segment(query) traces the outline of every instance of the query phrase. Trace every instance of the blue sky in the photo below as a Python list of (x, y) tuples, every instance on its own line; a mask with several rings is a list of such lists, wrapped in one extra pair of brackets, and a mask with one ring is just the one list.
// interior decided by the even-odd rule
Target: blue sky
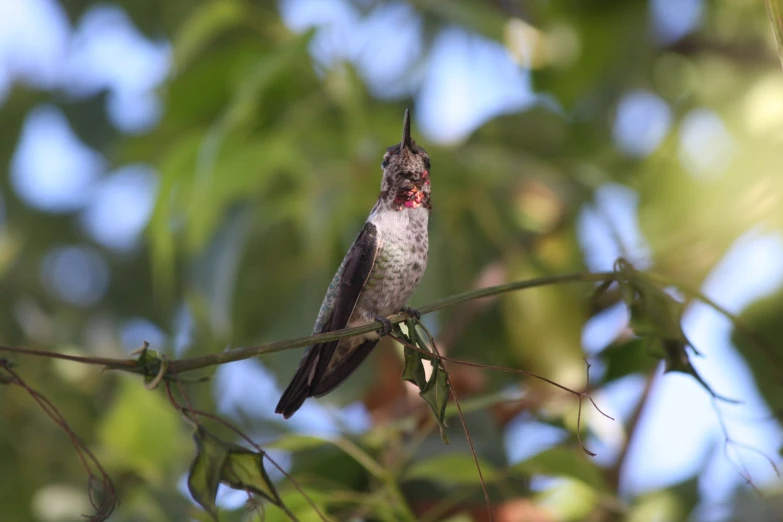
[[(403, 1), (381, 8), (364, 18), (345, 0), (288, 0), (280, 3), (285, 23), (295, 31), (320, 28), (310, 50), (318, 65), (327, 68), (343, 59), (354, 63), (375, 95), (390, 100), (413, 96), (416, 104), (415, 123), (425, 142), (458, 143), (483, 123), (500, 114), (519, 111), (538, 101), (526, 70), (517, 65), (502, 45), (452, 26), (436, 36), (430, 55), (422, 57), (422, 23)], [(120, 9), (107, 4), (92, 9), (72, 27), (55, 0), (0, 0), (0, 104), (13, 81), (44, 89), (58, 89), (77, 99), (108, 88), (107, 115), (120, 132), (142, 133), (156, 125), (163, 107), (154, 90), (166, 79), (171, 63), (171, 44), (145, 38)], [(53, 214), (76, 213), (86, 233), (109, 250), (124, 251), (137, 245), (157, 195), (157, 173), (147, 164), (124, 165), (110, 172), (106, 159), (79, 141), (64, 115), (54, 106), (43, 105), (28, 113), (10, 168), (12, 188), (31, 207)], [(632, 494), (680, 481), (694, 474), (706, 459), (710, 464), (700, 483), (704, 497), (718, 505), (743, 479), (722, 452), (723, 435), (708, 394), (691, 379), (677, 374), (658, 377), (624, 470), (624, 493)], [(749, 371), (729, 340), (730, 324), (707, 307), (695, 303), (687, 312), (684, 326), (688, 337), (708, 355), (694, 364), (715, 390), (743, 401), (742, 407), (719, 405), (732, 438), (775, 456), (782, 440), (780, 426), (774, 422), (748, 422), (771, 415), (755, 388)], [(779, 288), (783, 279), (783, 242), (779, 236), (751, 229), (740, 238), (710, 276), (702, 290), (735, 313), (754, 300)], [(590, 269), (607, 270), (621, 253), (604, 221), (610, 217), (632, 260), (640, 267), (650, 266), (649, 250), (636, 224), (637, 195), (627, 187), (608, 185), (598, 188), (594, 207), (581, 210), (578, 231)], [(668, 103), (650, 91), (631, 90), (620, 99), (614, 117), (614, 139), (619, 152), (642, 159), (656, 150), (674, 124)], [(737, 146), (719, 116), (705, 108), (696, 108), (684, 118), (679, 130), (678, 155), (687, 172), (698, 178), (716, 177)], [(95, 274), (106, 268), (98, 252), (78, 246), (66, 246), (50, 253), (41, 270), (44, 283), (67, 302), (84, 305), (100, 298), (106, 287), (78, 267), (90, 266)], [(273, 375), (254, 360), (223, 366), (218, 373), (219, 409), (229, 413), (241, 402), (252, 414), (272, 419), (271, 403), (249, 405), (244, 399), (249, 388), (279, 394)], [(687, 35), (702, 21), (702, 0), (655, 0), (650, 3), (650, 29), (662, 43)], [(303, 414), (291, 419), (295, 430), (329, 435), (343, 425), (356, 432), (368, 427), (367, 413), (357, 404), (341, 411), (309, 400)], [(519, 460), (562, 438), (552, 427), (518, 420), (508, 426), (507, 445), (511, 459)], [(592, 320), (584, 330), (585, 351), (594, 353), (627, 322), (627, 313), (619, 306)], [(609, 412), (626, 419), (642, 385), (640, 378), (628, 378), (604, 390), (600, 400)], [(590, 415), (604, 463), (610, 461), (623, 437), (619, 424)], [(738, 451), (731, 458), (740, 459), (760, 486), (775, 478), (768, 463), (749, 452)], [(122, 333), (129, 347), (138, 345), (138, 338), (165, 335), (155, 326), (141, 319), (129, 321)], [(411, 59), (421, 57), (423, 65), (412, 75), (401, 74)]]

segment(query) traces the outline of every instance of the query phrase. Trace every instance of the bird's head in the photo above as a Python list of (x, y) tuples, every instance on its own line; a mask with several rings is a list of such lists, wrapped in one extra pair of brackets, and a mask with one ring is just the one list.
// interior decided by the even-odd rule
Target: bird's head
[(422, 206), (430, 209), (430, 179), (429, 175), (430, 163), (429, 154), (411, 138), (410, 125), (410, 112), (406, 109), (404, 117), (402, 137), (400, 143), (388, 147), (382, 162), (383, 175), (382, 186), (382, 194), (387, 194), (388, 198), (392, 200), (395, 210), (400, 210)]

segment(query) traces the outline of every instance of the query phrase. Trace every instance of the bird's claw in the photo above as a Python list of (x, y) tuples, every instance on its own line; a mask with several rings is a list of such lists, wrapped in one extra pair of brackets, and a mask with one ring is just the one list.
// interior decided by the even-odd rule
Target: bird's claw
[(417, 321), (421, 319), (421, 313), (417, 310), (407, 306), (402, 307), (402, 312), (406, 313), (408, 315), (412, 318), (415, 318)]
[(382, 327), (379, 333), (380, 337), (388, 336), (392, 329), (392, 325), (389, 319), (385, 317), (379, 316), (374, 316), (374, 320), (382, 324)]

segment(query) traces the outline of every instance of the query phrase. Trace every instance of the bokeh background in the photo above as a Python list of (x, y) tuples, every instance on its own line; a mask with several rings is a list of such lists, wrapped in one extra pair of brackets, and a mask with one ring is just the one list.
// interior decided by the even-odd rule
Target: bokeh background
[[(764, 3), (748, 0), (487, 0), (279, 0), (154, 1), (0, 0), (0, 339), (4, 344), (121, 358), (145, 341), (170, 357), (191, 356), (308, 334), (327, 284), (378, 195), (382, 152), (399, 138), (403, 109), (412, 107), (414, 136), (432, 156), (433, 204), (429, 268), (412, 306), (473, 288), (545, 275), (610, 269), (617, 256), (702, 291), (742, 319), (778, 349), (783, 317), (783, 77)], [(616, 421), (584, 409), (585, 442), (598, 456), (585, 456), (577, 446), (575, 398), (521, 377), (450, 366), (479, 455), (484, 463), (497, 520), (781, 520), (781, 483), (768, 459), (780, 464), (783, 372), (719, 314), (702, 304), (685, 300), (684, 331), (703, 355), (692, 362), (715, 392), (743, 401), (738, 405), (718, 403), (689, 375), (668, 374), (628, 329), (628, 313), (615, 290), (593, 301), (589, 284), (535, 289), (443, 310), (424, 318), (450, 356), (530, 370), (576, 388), (584, 386), (586, 355), (595, 399)], [(480, 486), (457, 419), (450, 419), (450, 446), (443, 445), (418, 394), (400, 380), (401, 348), (387, 340), (345, 385), (325, 399), (311, 400), (287, 423), (272, 411), (302, 352), (295, 350), (219, 367), (208, 382), (187, 387), (192, 401), (231, 420), (263, 444), (335, 520), (398, 520), (387, 508), (389, 491), (352, 458), (329, 442), (344, 436), (389, 470), (418, 520), (487, 520)], [(55, 403), (114, 478), (121, 503), (111, 521), (206, 520), (187, 494), (184, 478), (194, 451), (191, 431), (160, 392), (145, 391), (140, 380), (70, 363), (14, 356), (19, 373)], [(83, 472), (66, 436), (17, 388), (0, 386), (0, 518), (5, 521), (71, 521), (90, 511)], [(251, 520), (244, 493), (220, 488), (222, 520)], [(292, 486), (271, 472), (290, 508), (303, 520), (318, 520)], [(266, 520), (286, 519), (269, 506)]]

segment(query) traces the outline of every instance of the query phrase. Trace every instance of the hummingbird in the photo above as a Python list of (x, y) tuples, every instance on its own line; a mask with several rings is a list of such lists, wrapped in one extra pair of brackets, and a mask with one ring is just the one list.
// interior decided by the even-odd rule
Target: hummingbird
[(290, 383), (282, 395), (275, 411), (288, 419), (299, 409), (307, 398), (324, 396), (344, 382), (366, 358), (382, 337), (390, 333), (392, 326), (387, 316), (402, 311), (419, 318), (418, 312), (404, 305), (419, 283), (427, 265), (428, 253), (428, 226), (430, 210), (430, 159), (426, 151), (410, 137), (410, 111), (405, 109), (401, 142), (387, 148), (382, 161), (382, 178), (380, 194), (363, 227), (340, 265), (329, 286), (315, 323), (314, 334), (323, 333), (378, 322), (382, 324), (381, 330), (336, 341), (315, 344), (307, 349)]

